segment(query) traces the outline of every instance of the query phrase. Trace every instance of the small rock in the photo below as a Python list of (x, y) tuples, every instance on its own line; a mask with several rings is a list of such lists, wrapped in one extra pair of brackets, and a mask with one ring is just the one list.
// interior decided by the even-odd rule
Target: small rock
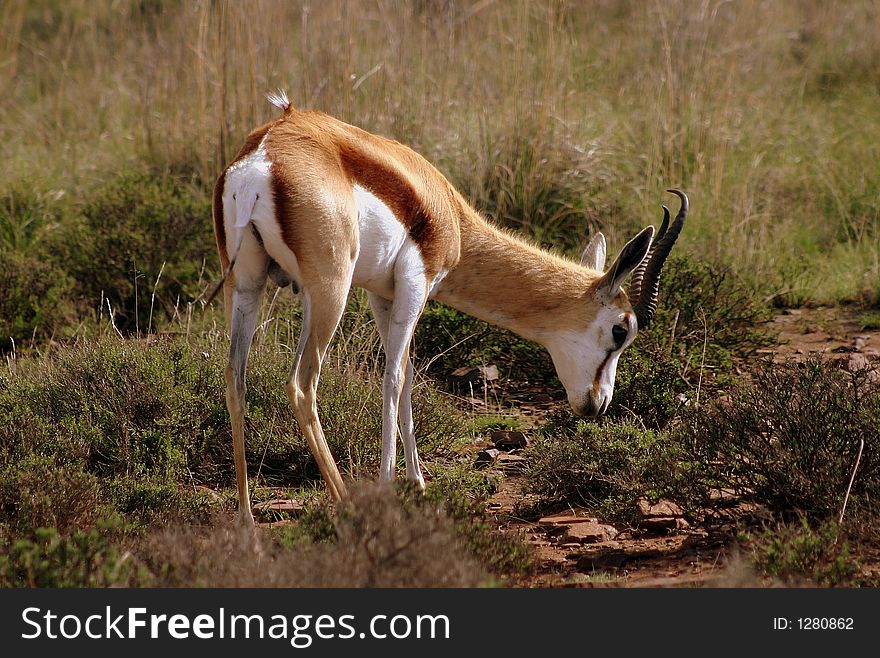
[(576, 542), (580, 544), (589, 543), (595, 543), (612, 540), (618, 535), (618, 531), (614, 527), (594, 522), (578, 523), (568, 526), (562, 535), (560, 541), (564, 544), (572, 543)]
[(477, 367), (483, 379), (487, 381), (493, 381), (498, 380), (500, 375), (498, 369), (496, 365), (491, 365), (487, 366), (483, 366)]
[(529, 440), (524, 433), (520, 431), (503, 430), (499, 430), (492, 433), (490, 438), (494, 443), (495, 447), (501, 450), (506, 450), (526, 448), (529, 444)]
[(679, 506), (670, 500), (662, 499), (652, 506), (645, 498), (640, 498), (637, 502), (637, 510), (641, 519), (639, 524), (643, 529), (655, 532), (671, 530), (683, 530), (689, 528), (689, 524), (683, 517), (683, 512)]
[(478, 381), (480, 379), (481, 375), (480, 369), (476, 367), (460, 367), (453, 371), (447, 378), (450, 385), (459, 386)]
[(504, 472), (510, 473), (521, 472), (525, 467), (527, 461), (524, 456), (506, 453), (500, 453), (497, 458), (497, 462)]
[(848, 371), (855, 373), (865, 371), (867, 380), (872, 383), (880, 382), (880, 371), (875, 367), (871, 365), (866, 354), (862, 353), (852, 353), (848, 359), (846, 367)]
[(303, 502), (293, 499), (275, 499), (256, 504), (252, 507), (256, 513), (265, 513), (269, 511), (282, 512), (286, 512), (301, 511), (304, 507)]
[(639, 523), (640, 527), (649, 532), (660, 532), (672, 530), (685, 530), (690, 527), (689, 523), (682, 517), (662, 516), (658, 516), (643, 519)]
[(498, 457), (501, 452), (494, 448), (488, 448), (479, 452), (476, 457), (475, 464), (476, 466), (492, 464)]
[(720, 488), (718, 489), (710, 490), (709, 495), (709, 499), (713, 501), (729, 501), (739, 499), (734, 489), (730, 488)]
[(662, 499), (652, 506), (645, 498), (639, 498), (637, 502), (637, 507), (640, 517), (644, 518), (661, 517), (679, 517), (683, 516), (683, 512), (679, 506), (673, 502), (666, 499)]
[(852, 347), (853, 351), (859, 352), (863, 350), (867, 342), (870, 340), (871, 336), (869, 335), (858, 335), (853, 338)]
[(597, 517), (576, 516), (571, 514), (558, 514), (540, 518), (538, 522), (539, 525), (550, 526), (571, 525), (581, 523), (597, 523)]
[(458, 368), (448, 375), (447, 379), (449, 384), (453, 386), (462, 386), (475, 383), (481, 380), (490, 381), (494, 381), (499, 379), (500, 375), (498, 368), (494, 365), (485, 366), (471, 367), (467, 366)]

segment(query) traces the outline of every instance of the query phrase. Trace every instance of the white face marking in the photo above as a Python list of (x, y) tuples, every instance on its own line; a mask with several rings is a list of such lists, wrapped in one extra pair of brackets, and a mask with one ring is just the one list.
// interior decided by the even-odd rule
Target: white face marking
[[(596, 317), (583, 331), (564, 331), (551, 336), (545, 342), (553, 360), (559, 377), (566, 390), (571, 408), (579, 415), (594, 416), (604, 412), (612, 399), (618, 360), (622, 351), (633, 342), (637, 329), (634, 313), (625, 314), (621, 309), (608, 305), (603, 305)], [(622, 345), (618, 348), (611, 330), (616, 324), (627, 328), (627, 336)]]

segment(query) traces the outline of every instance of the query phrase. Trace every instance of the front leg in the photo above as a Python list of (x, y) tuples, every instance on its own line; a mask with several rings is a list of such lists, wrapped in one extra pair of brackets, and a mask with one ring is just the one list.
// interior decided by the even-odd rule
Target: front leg
[(381, 480), (389, 481), (394, 478), (396, 459), (396, 441), (399, 421), (405, 451), (407, 479), (417, 483), (419, 489), (424, 489), (424, 480), (421, 471), (417, 452), (412, 411), (413, 366), (409, 354), (409, 347), (416, 322), (420, 316), (426, 300), (424, 286), (420, 285), (419, 278), (424, 281), (420, 266), (413, 278), (396, 277), (395, 298), (393, 302), (382, 298), (372, 293), (368, 295), (386, 355), (386, 364), (383, 388), (382, 456), (379, 475)]

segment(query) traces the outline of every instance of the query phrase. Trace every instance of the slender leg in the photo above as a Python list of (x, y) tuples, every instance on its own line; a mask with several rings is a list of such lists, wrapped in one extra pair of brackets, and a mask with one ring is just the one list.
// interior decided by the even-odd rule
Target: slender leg
[(231, 323), (231, 339), (228, 363), (225, 370), (227, 406), (231, 420), (236, 478), (239, 498), (239, 520), (243, 525), (254, 526), (254, 520), (250, 506), (245, 451), (244, 428), (247, 360), (254, 333), (262, 290), (262, 286), (258, 288), (235, 289), (230, 296), (230, 307), (228, 311)]
[[(344, 310), (348, 289), (347, 283), (334, 289), (316, 290), (304, 290), (303, 299), (304, 308), (302, 333), (286, 387), (299, 425), (317, 462), (327, 488), (334, 500), (341, 500), (346, 494), (346, 488), (327, 444), (317, 411), (317, 387), (323, 358)], [(312, 303), (313, 296), (321, 302)]]
[(396, 441), (398, 429), (398, 416), (402, 413), (401, 426), (404, 443), (407, 467), (407, 477), (424, 487), (424, 482), (419, 465), (413, 428), (411, 399), (412, 385), (412, 368), (409, 356), (409, 349), (414, 329), (426, 301), (426, 289), (422, 266), (417, 253), (402, 254), (395, 269), (395, 297), (392, 303), (371, 295), (370, 298), (386, 354), (386, 364), (383, 385), (383, 409), (382, 454), (379, 477), (385, 482), (394, 479), (396, 459)]
[[(418, 456), (414, 428), (412, 402), (413, 377), (414, 371), (411, 358), (407, 354), (403, 385), (399, 400), (399, 425), (404, 445), (407, 478), (415, 483), (423, 491), (425, 486)], [(369, 292), (368, 296), (383, 346), (387, 350), (388, 335), (391, 319), (392, 302)], [(383, 436), (387, 416), (383, 407)]]
[(419, 489), (424, 491), (425, 483), (421, 468), (417, 449), (413, 418), (412, 397), (414, 370), (411, 358), (407, 358), (405, 379), (400, 400), (400, 408), (399, 412), (400, 428), (404, 443), (406, 464), (406, 475), (408, 480), (415, 482)]

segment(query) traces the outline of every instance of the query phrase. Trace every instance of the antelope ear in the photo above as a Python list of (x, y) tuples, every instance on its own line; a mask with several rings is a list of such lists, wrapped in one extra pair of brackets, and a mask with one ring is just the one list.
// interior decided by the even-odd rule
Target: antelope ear
[(600, 271), (604, 271), (604, 266), (606, 258), (606, 241), (602, 233), (598, 232), (593, 236), (582, 254), (580, 262), (581, 265)]
[(654, 226), (649, 226), (642, 231), (625, 245), (607, 272), (602, 276), (597, 285), (597, 291), (612, 298), (618, 294), (623, 283), (630, 274), (645, 258), (651, 245), (654, 233)]

